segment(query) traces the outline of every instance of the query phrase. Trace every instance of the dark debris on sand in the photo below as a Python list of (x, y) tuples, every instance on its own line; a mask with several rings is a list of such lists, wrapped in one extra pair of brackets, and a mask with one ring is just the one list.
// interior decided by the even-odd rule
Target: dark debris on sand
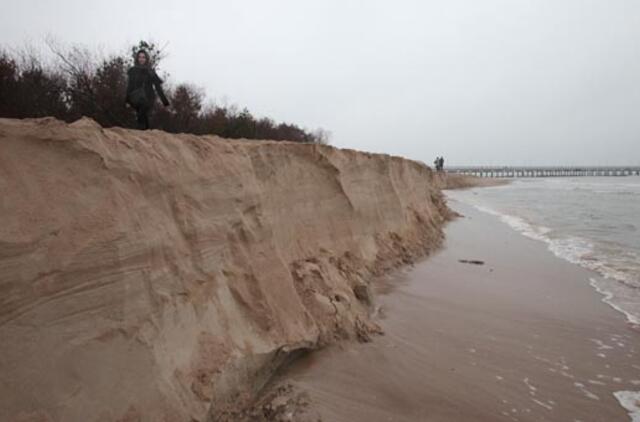
[(461, 263), (476, 265), (484, 265), (485, 263), (484, 261), (480, 260), (475, 260), (459, 259), (458, 261)]

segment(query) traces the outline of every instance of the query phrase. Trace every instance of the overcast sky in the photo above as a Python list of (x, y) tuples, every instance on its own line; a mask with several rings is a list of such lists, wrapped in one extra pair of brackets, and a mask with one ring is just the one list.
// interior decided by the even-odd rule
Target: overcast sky
[(245, 106), (255, 114), (332, 131), (332, 145), (400, 155), (430, 163), (436, 155), (444, 155), (449, 164), (640, 164), (640, 1), (636, 0), (360, 0), (264, 0), (182, 1), (0, 0), (0, 43), (5, 47), (40, 41), (49, 33), (62, 41), (120, 51), (144, 37), (167, 45), (169, 56), (162, 65), (175, 82), (189, 81), (204, 88), (209, 98)]

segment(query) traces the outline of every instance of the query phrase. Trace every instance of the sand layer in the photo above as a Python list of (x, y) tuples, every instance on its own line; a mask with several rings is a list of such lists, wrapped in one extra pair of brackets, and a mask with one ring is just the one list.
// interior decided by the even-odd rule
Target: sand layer
[(282, 375), (281, 381), (310, 404), (300, 410), (300, 419), (340, 422), (394, 421), (399, 422), (434, 421), (591, 421), (606, 422), (629, 421), (630, 417), (615, 397), (616, 393), (627, 407), (638, 409), (637, 393), (619, 393), (640, 391), (640, 331), (626, 322), (625, 317), (605, 304), (588, 282), (595, 274), (554, 257), (542, 243), (524, 237), (496, 219), (462, 204), (451, 202), (452, 208), (465, 216), (447, 225), (444, 248), (425, 261), (379, 285), (380, 323), (386, 334), (365, 345), (348, 344), (313, 353), (298, 362)]
[(449, 213), (431, 170), (423, 164), (400, 158), (316, 145), (281, 142), (226, 141), (212, 136), (172, 135), (158, 131), (103, 129), (87, 118), (70, 125), (50, 118), (20, 120), (0, 119), (0, 387), (0, 421), (186, 421), (234, 419), (232, 411), (248, 402), (278, 366), (298, 351), (316, 348), (340, 339), (367, 339), (379, 329), (369, 318), (370, 278), (431, 252), (442, 240), (442, 226)]

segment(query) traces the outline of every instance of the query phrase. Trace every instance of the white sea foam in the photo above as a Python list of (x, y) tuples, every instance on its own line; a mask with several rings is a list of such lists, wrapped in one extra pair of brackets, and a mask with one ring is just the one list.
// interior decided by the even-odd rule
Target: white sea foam
[(532, 399), (532, 401), (540, 406), (541, 406), (547, 409), (548, 410), (553, 410), (553, 406), (551, 406), (536, 399)]
[(613, 300), (614, 294), (601, 286), (602, 282), (599, 283), (597, 279), (591, 277), (590, 283), (599, 293), (603, 295), (602, 301), (606, 303), (618, 311), (624, 314), (629, 322), (635, 325), (640, 325), (640, 317), (634, 314), (629, 312), (625, 309), (619, 305)]
[(574, 382), (574, 386), (575, 386), (579, 389), (589, 398), (595, 400), (599, 400), (599, 397), (591, 392), (592, 391), (587, 390), (584, 384), (578, 382)]
[(536, 395), (537, 388), (534, 386), (529, 382), (529, 378), (528, 377), (523, 379), (523, 381), (530, 391), (530, 394), (534, 396)]
[(613, 347), (604, 343), (604, 342), (598, 339), (589, 339), (593, 342), (597, 344), (598, 348), (598, 350), (602, 350), (613, 349)]
[(614, 395), (621, 405), (623, 407), (628, 411), (632, 422), (640, 422), (640, 392), (626, 391), (619, 391), (614, 393)]
[(491, 208), (479, 205), (474, 205), (475, 208), (481, 211), (495, 216), (505, 223), (526, 236), (536, 240), (545, 241), (545, 242), (549, 239), (545, 235), (551, 231), (549, 227), (535, 226), (529, 223), (521, 217), (501, 213)]

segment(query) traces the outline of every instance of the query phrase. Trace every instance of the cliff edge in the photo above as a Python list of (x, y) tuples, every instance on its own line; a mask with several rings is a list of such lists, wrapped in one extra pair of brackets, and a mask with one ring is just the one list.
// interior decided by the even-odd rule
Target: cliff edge
[(72, 124), (48, 118), (19, 120), (0, 119), (0, 415), (2, 421), (195, 421), (218, 420), (250, 400), (277, 367), (298, 351), (317, 348), (341, 338), (366, 339), (378, 329), (369, 317), (371, 277), (427, 254), (442, 241), (442, 224), (450, 215), (431, 170), (423, 164), (401, 158), (311, 144), (223, 139), (216, 137), (114, 128), (104, 129), (86, 117)]

